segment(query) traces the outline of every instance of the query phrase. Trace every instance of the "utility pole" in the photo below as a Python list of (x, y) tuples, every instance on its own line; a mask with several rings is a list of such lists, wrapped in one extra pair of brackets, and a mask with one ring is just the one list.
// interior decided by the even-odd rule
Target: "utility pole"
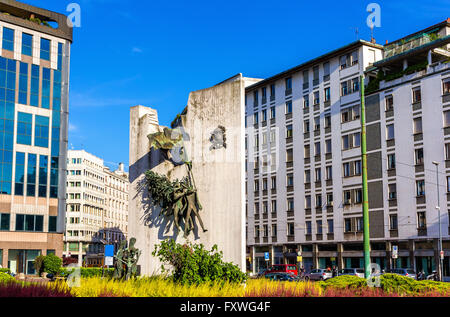
[(363, 222), (364, 228), (363, 232), (364, 236), (364, 254), (365, 274), (365, 278), (367, 279), (371, 276), (370, 267), (371, 262), (370, 253), (370, 244), (369, 221), (369, 213), (368, 192), (367, 177), (368, 173), (367, 168), (366, 130), (365, 105), (365, 94), (364, 75), (360, 75), (360, 80), (361, 104), (361, 125), (362, 129), (361, 138), (362, 164), (363, 205)]
[(437, 203), (436, 208), (438, 212), (438, 216), (439, 236), (439, 271), (439, 281), (443, 281), (444, 274), (443, 269), (444, 268), (443, 263), (443, 258), (442, 254), (443, 250), (442, 243), (441, 220), (440, 205), (439, 182), (439, 174), (438, 170), (439, 162), (433, 161), (433, 163), (436, 167), (436, 173), (437, 199)]

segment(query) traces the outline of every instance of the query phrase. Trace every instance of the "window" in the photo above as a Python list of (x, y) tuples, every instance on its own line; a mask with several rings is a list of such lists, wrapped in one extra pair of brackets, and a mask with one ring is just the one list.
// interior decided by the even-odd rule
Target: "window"
[(346, 69), (344, 68), (350, 67), (357, 64), (358, 62), (358, 51), (354, 51), (350, 53), (342, 56), (340, 58), (340, 62), (341, 70)]
[(266, 122), (267, 120), (267, 110), (265, 109), (263, 110), (262, 111), (262, 122)]
[(35, 191), (37, 171), (37, 155), (35, 154), (28, 153), (28, 157), (27, 176), (27, 196), (32, 197), (36, 195)]
[(255, 203), (254, 206), (254, 214), (259, 214), (260, 210), (259, 209), (259, 203)]
[(293, 174), (288, 174), (287, 177), (287, 184), (285, 185), (289, 186), (287, 187), (294, 186), (294, 178)]
[(43, 38), (41, 38), (40, 45), (40, 58), (44, 60), (50, 61), (50, 40)]
[(272, 200), (271, 203), (271, 211), (272, 213), (276, 213), (277, 211), (277, 205), (276, 200)]
[(359, 160), (354, 162), (354, 167), (355, 175), (361, 175), (362, 171), (362, 169), (361, 160)]
[(328, 87), (324, 89), (324, 100), (325, 102), (330, 101), (330, 87)]
[(265, 200), (265, 202), (263, 202), (263, 214), (267, 214), (268, 212), (268, 204)]
[(294, 199), (288, 199), (287, 202), (287, 209), (288, 207), (287, 211), (289, 212), (293, 212), (294, 210)]
[(9, 231), (10, 229), (10, 214), (0, 214), (0, 231)]
[(22, 33), (22, 53), (23, 55), (32, 56), (32, 51), (33, 35), (28, 34), (26, 33)]
[(316, 222), (317, 230), (317, 234), (321, 235), (323, 233), (322, 226), (322, 220), (317, 220)]
[(254, 183), (254, 189), (255, 193), (257, 191), (259, 191), (259, 180), (255, 180)]
[(43, 216), (35, 215), (25, 215), (17, 214), (16, 217), (16, 231), (40, 232), (43, 232)]
[(257, 226), (259, 225), (255, 226), (254, 236), (257, 240), (260, 236), (259, 226)]
[(276, 176), (272, 176), (274, 177), (271, 177), (271, 189), (273, 190), (277, 188), (276, 184), (277, 184), (276, 180)]
[(354, 190), (355, 200), (355, 204), (361, 204), (362, 202), (362, 189), (356, 189)]
[(390, 96), (386, 96), (385, 101), (385, 110), (388, 111), (393, 110), (393, 97), (391, 94)]
[(309, 184), (311, 181), (311, 174), (310, 170), (305, 170), (304, 175), (304, 182), (305, 184)]
[(353, 147), (356, 148), (361, 146), (361, 135), (359, 131), (358, 133), (354, 133), (353, 136)]
[(314, 120), (314, 130), (316, 131), (320, 130), (320, 117), (315, 117)]
[(56, 233), (57, 231), (57, 216), (49, 216), (48, 232), (51, 233)]
[(395, 137), (394, 129), (394, 125), (390, 124), (392, 125), (387, 125), (386, 130), (387, 136), (386, 134), (387, 140), (393, 140)]
[(305, 109), (309, 107), (309, 95), (306, 95), (302, 98), (304, 98), (304, 106), (303, 106)]
[(359, 91), (359, 78), (353, 78), (352, 81), (352, 93), (355, 92)]
[(348, 218), (344, 219), (344, 232), (349, 233), (347, 232), (352, 232), (352, 223), (351, 218)]
[(344, 196), (344, 204), (347, 205), (351, 204), (351, 191), (349, 190), (345, 190), (343, 194)]
[(350, 148), (349, 137), (348, 135), (342, 137), (342, 149), (344, 150), (348, 150)]
[(314, 105), (319, 105), (320, 101), (320, 95), (319, 91), (315, 91), (317, 92), (314, 92), (314, 100), (313, 98)]
[(276, 115), (275, 107), (271, 107), (270, 110), (270, 117), (271, 119), (275, 119)]
[(309, 120), (305, 120), (304, 123), (304, 133), (309, 133), (310, 131), (310, 122)]
[(254, 124), (258, 124), (259, 122), (259, 113), (255, 113), (254, 116)]
[(445, 113), (444, 111), (444, 127), (450, 127), (450, 111), (446, 111)]
[(350, 91), (348, 86), (348, 82), (345, 82), (341, 83), (341, 96), (344, 96), (349, 94), (350, 92), (348, 91)]
[(341, 112), (341, 123), (345, 123), (350, 121), (350, 117), (351, 113), (350, 109), (346, 109)]
[(35, 146), (48, 148), (49, 144), (49, 118), (47, 117), (35, 115)]
[(264, 191), (268, 190), (268, 183), (267, 178), (264, 178), (263, 181), (263, 189)]
[(28, 104), (27, 98), (28, 92), (28, 64), (26, 63), (20, 62), (19, 86), (19, 98), (18, 102), (21, 104), (26, 105)]
[(272, 237), (275, 238), (277, 237), (277, 226), (276, 224), (272, 224), (271, 229), (272, 233)]
[(304, 157), (306, 158), (310, 158), (310, 147), (309, 145), (305, 145), (304, 148)]
[(317, 85), (319, 82), (319, 66), (314, 66), (313, 69), (313, 75), (314, 85)]
[(362, 232), (364, 227), (364, 223), (363, 218), (356, 218), (356, 231), (358, 232)]
[(322, 206), (322, 196), (321, 194), (317, 194), (316, 197), (316, 206), (314, 207), (318, 208), (321, 208)]
[(415, 152), (415, 163), (416, 165), (420, 165), (424, 164), (424, 154), (423, 149), (416, 149)]
[(412, 91), (413, 99), (413, 103), (417, 103), (421, 101), (421, 91), (420, 87), (418, 88), (414, 88)]
[(443, 80), (443, 94), (450, 94), (450, 78), (447, 78)]
[(268, 225), (263, 225), (263, 237), (266, 238), (268, 237)]
[(40, 67), (37, 65), (32, 64), (31, 69), (31, 77), (30, 98), (30, 105), (33, 106), (38, 107), (39, 105), (39, 91), (40, 71)]
[(25, 153), (16, 152), (16, 161), (15, 182), (15, 195), (18, 196), (23, 196), (24, 194), (25, 173)]
[(275, 84), (273, 84), (270, 86), (271, 98), (274, 99), (275, 99)]
[(325, 62), (323, 65), (323, 68), (324, 76), (329, 76), (330, 74), (330, 64), (329, 62)]
[(396, 168), (395, 154), (388, 154), (388, 169), (391, 170)]
[(389, 218), (390, 230), (398, 230), (398, 219), (397, 215), (390, 215)]
[(6, 50), (13, 51), (14, 51), (14, 30), (6, 27), (3, 27), (3, 35), (2, 48)]
[(427, 225), (426, 224), (426, 213), (424, 212), (418, 212), (417, 215), (417, 221), (418, 229), (426, 229)]
[(20, 144), (27, 145), (31, 145), (32, 133), (32, 120), (33, 122), (32, 114), (18, 112), (17, 131), (17, 143)]
[(329, 140), (325, 140), (326, 155), (327, 154), (333, 153), (332, 152), (332, 143), (331, 139), (327, 139)]
[(312, 233), (312, 225), (311, 221), (307, 221), (305, 222), (306, 228), (306, 233), (307, 235), (311, 235)]
[(258, 105), (259, 94), (257, 90), (255, 90), (253, 94), (254, 94), (254, 106)]
[(291, 222), (287, 224), (287, 235), (290, 236), (294, 236), (294, 223)]
[(292, 89), (292, 78), (286, 78), (285, 81), (286, 86), (286, 90), (288, 90)]
[(305, 209), (310, 209), (311, 207), (311, 197), (312, 196), (308, 195), (306, 196), (305, 197)]
[(321, 168), (316, 168), (315, 171), (315, 182), (320, 182), (321, 180)]
[(352, 107), (352, 120), (356, 120), (360, 119), (360, 105), (359, 105)]
[[(415, 118), (413, 121), (413, 128), (414, 134), (418, 134), (422, 133), (422, 119), (421, 117), (419, 118)], [(449, 120), (450, 118), (450, 111), (449, 113)]]
[(292, 125), (288, 125), (287, 127), (286, 125), (286, 138), (292, 138), (293, 136), (293, 127)]
[(303, 72), (303, 88), (305, 89), (309, 87), (309, 72), (310, 71), (306, 70), (304, 71)]
[(43, 67), (42, 80), (42, 85), (41, 96), (42, 94), (41, 101), (41, 107), (47, 109), (51, 108), (50, 107), (50, 78), (51, 70), (48, 68)]
[(327, 180), (331, 180), (332, 178), (332, 166), (327, 166), (326, 169), (326, 178)]
[(288, 101), (287, 103), (286, 101), (286, 114), (288, 114), (292, 113), (292, 101)]
[(287, 151), (286, 149), (286, 162), (292, 162), (293, 160), (293, 151), (292, 149), (288, 149)]
[(331, 126), (331, 115), (328, 114), (324, 116), (324, 127), (326, 128), (330, 128)]
[(389, 199), (392, 200), (393, 200), (397, 198), (396, 193), (396, 184), (390, 184), (388, 185), (388, 189)]
[(356, 92), (359, 91), (359, 78), (357, 77), (350, 80), (345, 81), (341, 83), (341, 96), (345, 96)]
[(321, 147), (320, 142), (316, 142), (315, 145), (315, 156), (320, 156), (321, 154)]
[(333, 219), (329, 219), (327, 220), (328, 226), (328, 232), (329, 234), (333, 234), (334, 232), (334, 223)]
[(416, 193), (418, 197), (426, 195), (425, 194), (425, 181), (423, 180), (418, 180), (420, 181), (416, 181)]
[(332, 193), (328, 193), (327, 196), (327, 206), (329, 207), (333, 206), (333, 195)]
[(268, 88), (264, 87), (261, 89), (262, 93), (262, 98), (265, 99), (267, 98), (267, 89)]

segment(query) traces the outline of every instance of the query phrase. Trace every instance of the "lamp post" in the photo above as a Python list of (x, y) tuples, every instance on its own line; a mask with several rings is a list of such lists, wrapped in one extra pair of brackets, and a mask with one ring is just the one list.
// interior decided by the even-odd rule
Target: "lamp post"
[(436, 208), (438, 212), (438, 216), (439, 236), (439, 271), (438, 269), (439, 275), (439, 280), (442, 281), (443, 279), (443, 258), (442, 254), (443, 250), (442, 245), (441, 221), (440, 206), (439, 183), (439, 171), (438, 173), (439, 162), (434, 161), (432, 162), (436, 167), (436, 172), (437, 200), (437, 204)]

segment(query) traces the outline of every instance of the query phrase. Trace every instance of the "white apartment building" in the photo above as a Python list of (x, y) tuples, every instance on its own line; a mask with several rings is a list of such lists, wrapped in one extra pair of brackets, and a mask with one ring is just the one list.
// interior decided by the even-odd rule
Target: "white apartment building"
[[(450, 276), (449, 259), (450, 253), (447, 204), (446, 170), (446, 143), (447, 111), (450, 67), (442, 61), (448, 60), (449, 20), (384, 46), (360, 40), (257, 83), (246, 88), (247, 232), (247, 269), (255, 272), (271, 264), (287, 263), (303, 265), (307, 270), (335, 265), (340, 268), (363, 267), (362, 187), (360, 101), (360, 76), (365, 76), (365, 83), (370, 90), (366, 96), (369, 204), (372, 261), (384, 268), (407, 267), (428, 272), (435, 269), (437, 261), (436, 173), (432, 160), (441, 162), (440, 168), (442, 231), (444, 242), (446, 276)], [(399, 257), (394, 260), (391, 253), (393, 244), (399, 247)], [(270, 255), (270, 261), (266, 262), (264, 256), (267, 251)], [(381, 70), (385, 78), (375, 78)], [(422, 93), (415, 92), (419, 86)]]
[(113, 172), (104, 166), (103, 160), (83, 150), (69, 150), (67, 162), (67, 189), (66, 222), (64, 256), (77, 258), (80, 265), (102, 265), (104, 245), (109, 244), (117, 245), (126, 237), (128, 216), (128, 176), (123, 169), (123, 163), (118, 170)]

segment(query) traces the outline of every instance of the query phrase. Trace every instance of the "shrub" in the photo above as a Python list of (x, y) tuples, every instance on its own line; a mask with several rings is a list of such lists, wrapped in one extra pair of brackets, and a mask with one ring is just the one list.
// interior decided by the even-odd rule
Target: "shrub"
[(43, 270), (44, 271), (51, 274), (58, 275), (61, 270), (62, 266), (62, 259), (53, 254), (48, 254), (50, 255), (45, 256), (43, 262), (44, 265)]
[(329, 279), (319, 283), (325, 289), (331, 288), (340, 289), (353, 289), (367, 287), (367, 283), (366, 279), (355, 276), (348, 275), (344, 275), (336, 277)]
[[(223, 252), (217, 252), (218, 248), (215, 244), (210, 251), (206, 250), (202, 244), (198, 245), (189, 243), (184, 245), (178, 244), (173, 240), (164, 240), (160, 245), (156, 245), (153, 255), (159, 257), (160, 261), (173, 267), (172, 277), (174, 281), (183, 284), (195, 284), (217, 282), (222, 282), (241, 283), (246, 281), (247, 275), (240, 270), (239, 267), (231, 263), (226, 263), (222, 261), (223, 256)], [(166, 271), (163, 265), (162, 267), (163, 274)]]
[(15, 279), (10, 275), (6, 273), (2, 272), (0, 272), (0, 284), (3, 284), (15, 281)]
[(0, 273), (10, 273), (10, 269), (8, 268), (0, 268)]
[(34, 266), (38, 275), (39, 275), (44, 272), (44, 264), (45, 256), (41, 255), (34, 260)]
[[(81, 267), (80, 270), (80, 276), (83, 278), (102, 277), (102, 268), (95, 268), (97, 267), (87, 268)], [(73, 272), (74, 272), (74, 268), (62, 268), (60, 271), (60, 275), (66, 277), (69, 275)], [(105, 268), (104, 271), (104, 277), (108, 277), (109, 278), (113, 276), (114, 270), (113, 268)]]

